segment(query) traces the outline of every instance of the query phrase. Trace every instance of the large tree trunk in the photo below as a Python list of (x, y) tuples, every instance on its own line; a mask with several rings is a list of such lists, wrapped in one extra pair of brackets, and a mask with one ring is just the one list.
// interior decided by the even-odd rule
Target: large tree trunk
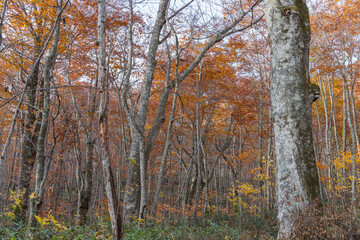
[[(18, 190), (23, 192), (21, 207), (22, 212), (25, 213), (28, 208), (29, 197), (30, 193), (29, 191), (31, 176), (32, 171), (35, 163), (38, 132), (39, 131), (38, 127), (35, 127), (36, 115), (36, 88), (38, 83), (39, 67), (39, 60), (33, 67), (32, 76), (30, 76), (28, 84), (28, 91), (26, 92), (26, 96), (28, 103), (26, 107), (24, 119), (23, 130), (21, 140), (21, 159), (19, 177)], [(40, 43), (35, 43), (35, 60), (40, 54)]]
[(33, 227), (36, 225), (35, 216), (38, 212), (40, 206), (42, 202), (43, 193), (43, 189), (46, 176), (45, 171), (45, 166), (46, 152), (45, 145), (47, 134), (48, 125), (48, 121), (50, 113), (50, 90), (51, 72), (54, 65), (57, 49), (59, 39), (61, 16), (62, 8), (62, 4), (63, 0), (59, 0), (57, 8), (57, 16), (54, 28), (55, 28), (54, 37), (51, 49), (46, 59), (44, 69), (44, 88), (43, 109), (42, 114), (41, 125), (38, 138), (37, 147), (36, 158), (37, 164), (34, 195), (30, 201), (29, 226)]
[(81, 188), (79, 189), (77, 207), (77, 217), (76, 221), (78, 225), (82, 225), (86, 224), (87, 214), (89, 210), (92, 193), (93, 179), (92, 181), (93, 171), (94, 153), (95, 141), (91, 126), (91, 128), (86, 134), (86, 145), (85, 168), (82, 172), (80, 181)]
[(318, 96), (318, 87), (310, 83), (309, 74), (309, 47), (311, 34), (309, 23), (309, 15), (305, 0), (265, 0), (265, 14), (270, 33), (271, 47), (271, 66), (272, 70), (271, 81), (271, 95), (277, 165), (277, 196), (279, 228), (279, 239), (289, 239), (292, 233), (292, 229), (297, 212), (307, 206), (313, 201), (319, 200), (320, 196), (319, 182), (317, 172), (313, 142), (312, 127), (311, 104)]

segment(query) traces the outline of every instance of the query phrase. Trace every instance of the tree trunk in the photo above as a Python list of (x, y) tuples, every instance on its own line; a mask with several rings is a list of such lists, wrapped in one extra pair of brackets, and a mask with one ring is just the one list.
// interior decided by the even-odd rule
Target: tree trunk
[[(145, 153), (140, 153), (140, 145), (144, 145), (142, 147), (145, 151), (144, 134), (144, 130), (150, 97), (150, 92), (154, 76), (154, 72), (156, 64), (156, 53), (160, 43), (160, 35), (162, 28), (165, 23), (165, 18), (170, 0), (161, 0), (158, 11), (156, 20), (153, 28), (147, 56), (147, 60), (146, 71), (143, 82), (141, 92), (138, 111), (135, 120), (127, 110), (127, 114), (131, 127), (132, 142), (130, 152), (129, 160), (128, 175), (124, 199), (124, 216), (126, 221), (132, 216), (138, 216), (141, 184), (140, 177), (140, 165), (143, 170), (146, 171)], [(126, 106), (128, 103), (122, 103)], [(145, 184), (144, 178), (142, 183)], [(126, 89), (127, 92), (130, 89)]]
[[(35, 128), (36, 115), (36, 111), (34, 106), (36, 105), (36, 88), (38, 83), (39, 67), (39, 61), (34, 67), (32, 74), (29, 79), (28, 90), (26, 93), (28, 103), (26, 107), (24, 119), (23, 131), (21, 139), (21, 157), (18, 190), (24, 192), (21, 205), (22, 212), (26, 212), (28, 208), (29, 197), (30, 193), (29, 190), (32, 170), (34, 166), (36, 157), (36, 149), (38, 133), (38, 129)], [(39, 48), (36, 44), (35, 51), (35, 58), (39, 57)]]
[(355, 204), (356, 200), (356, 183), (357, 177), (356, 170), (356, 166), (357, 144), (357, 133), (355, 127), (355, 120), (357, 119), (352, 118), (351, 107), (352, 107), (351, 103), (352, 103), (354, 107), (355, 102), (351, 102), (351, 94), (353, 94), (349, 91), (349, 87), (345, 74), (343, 74), (343, 80), (345, 84), (346, 94), (347, 94), (346, 103), (347, 107), (346, 108), (346, 113), (350, 131), (351, 135), (352, 143), (350, 149), (350, 151), (352, 155), (352, 159), (351, 178), (351, 206), (353, 211), (356, 212), (356, 208)]
[(270, 34), (271, 46), (271, 96), (275, 141), (275, 147), (277, 163), (276, 170), (278, 215), (279, 225), (278, 239), (290, 239), (295, 218), (297, 213), (313, 201), (318, 201), (320, 197), (319, 180), (316, 166), (313, 142), (312, 127), (311, 104), (319, 96), (318, 87), (310, 83), (309, 74), (309, 52), (310, 36), (309, 15), (305, 0), (265, 0), (265, 14)]
[(76, 220), (78, 225), (84, 225), (86, 222), (88, 210), (89, 210), (92, 193), (92, 188), (93, 182), (92, 180), (93, 170), (94, 152), (95, 140), (91, 129), (86, 134), (86, 145), (85, 168), (83, 172), (82, 176), (80, 180), (82, 182), (81, 186), (83, 186), (79, 190), (78, 196), (77, 215), (77, 220)]
[(63, 0), (59, 0), (57, 7), (57, 13), (56, 20), (54, 28), (55, 28), (54, 37), (51, 48), (49, 54), (46, 59), (44, 69), (44, 86), (43, 93), (44, 91), (43, 107), (41, 123), (37, 144), (36, 158), (37, 164), (34, 196), (31, 197), (30, 201), (29, 226), (35, 227), (36, 223), (35, 218), (35, 214), (37, 214), (40, 206), (42, 202), (44, 182), (45, 182), (45, 167), (46, 153), (45, 144), (47, 136), (48, 123), (50, 112), (50, 90), (51, 72), (55, 62), (56, 55), (59, 38), (61, 18), (62, 6)]
[(0, 25), (0, 48), (1, 48), (3, 40), (2, 29), (5, 17), (5, 12), (6, 14), (8, 0), (5, 0), (4, 4), (3, 5), (3, 9), (1, 14)]
[(162, 183), (165, 170), (165, 166), (166, 164), (168, 152), (171, 144), (171, 132), (176, 106), (177, 92), (178, 88), (176, 85), (175, 89), (171, 112), (167, 129), (165, 146), (162, 157), (161, 164), (159, 171), (159, 174), (156, 186), (156, 188), (153, 200), (153, 204), (151, 210), (151, 216), (155, 217), (158, 202)]
[(194, 205), (194, 210), (192, 218), (192, 224), (195, 225), (197, 221), (197, 214), (200, 197), (200, 195), (202, 190), (201, 186), (202, 178), (202, 167), (201, 163), (202, 159), (201, 148), (202, 137), (201, 130), (202, 120), (200, 114), (200, 104), (201, 90), (202, 72), (203, 60), (200, 65), (200, 71), (199, 76), (196, 93), (196, 116), (195, 125), (196, 123), (195, 130), (196, 128), (195, 146), (197, 170), (198, 170), (197, 173), (196, 178), (197, 176), (195, 192)]
[(108, 122), (107, 117), (109, 97), (109, 87), (106, 68), (105, 34), (106, 10), (106, 0), (98, 0), (98, 38), (97, 42), (99, 47), (98, 52), (98, 79), (100, 91), (99, 121), (101, 142), (102, 162), (105, 188), (108, 202), (108, 209), (110, 217), (112, 229), (113, 239), (116, 240), (121, 239), (123, 235), (123, 228), (120, 208), (116, 194), (116, 188), (111, 166), (109, 145), (108, 140)]

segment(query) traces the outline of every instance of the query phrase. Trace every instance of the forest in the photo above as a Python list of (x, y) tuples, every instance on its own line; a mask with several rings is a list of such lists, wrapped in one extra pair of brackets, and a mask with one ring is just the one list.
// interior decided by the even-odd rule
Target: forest
[(0, 239), (238, 239), (360, 239), (360, 150), (358, 118), (360, 103), (360, 0), (64, 0), (0, 0)]

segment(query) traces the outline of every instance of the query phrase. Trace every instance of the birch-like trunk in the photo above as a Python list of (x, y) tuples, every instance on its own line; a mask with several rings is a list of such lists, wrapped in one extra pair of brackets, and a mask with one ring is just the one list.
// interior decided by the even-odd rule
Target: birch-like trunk
[(27, 106), (24, 116), (23, 123), (23, 130), (21, 140), (21, 161), (20, 166), (18, 190), (23, 193), (21, 204), (22, 213), (26, 212), (28, 205), (29, 188), (30, 184), (32, 170), (35, 162), (37, 141), (41, 124), (34, 125), (36, 118), (36, 88), (38, 84), (38, 79), (40, 62), (55, 31), (55, 24), (43, 45), (42, 44), (39, 36), (33, 35), (35, 44), (34, 53), (35, 60), (31, 69), (25, 81), (25, 85), (14, 115), (11, 128), (10, 130), (0, 158), (0, 162), (5, 158), (7, 150), (10, 144), (13, 133), (14, 127), (22, 105), (27, 97)]
[(320, 197), (319, 181), (317, 172), (313, 142), (312, 127), (311, 105), (318, 93), (318, 87), (310, 83), (309, 74), (309, 47), (311, 34), (310, 30), (308, 9), (305, 0), (265, 0), (265, 15), (269, 30), (271, 43), (271, 98), (275, 140), (277, 180), (277, 195), (279, 230), (278, 239), (290, 239), (295, 218), (297, 213), (313, 201), (318, 201)]
[(108, 121), (107, 116), (108, 112), (109, 92), (108, 86), (109, 87), (106, 68), (106, 60), (105, 37), (106, 8), (106, 0), (98, 0), (98, 37), (97, 41), (98, 47), (98, 79), (100, 92), (99, 123), (101, 142), (102, 161), (104, 180), (105, 187), (108, 203), (108, 209), (110, 217), (113, 237), (114, 240), (122, 239), (123, 234), (123, 228), (120, 207), (116, 194), (116, 188), (111, 166), (109, 145), (108, 140)]
[(346, 113), (349, 127), (352, 139), (350, 150), (350, 151), (352, 155), (352, 163), (351, 178), (352, 176), (351, 183), (351, 203), (352, 209), (355, 213), (356, 192), (356, 183), (357, 177), (356, 170), (356, 166), (357, 144), (357, 134), (355, 126), (355, 120), (357, 119), (352, 118), (351, 107), (355, 105), (355, 103), (351, 101), (351, 96), (352, 92), (350, 90), (349, 92), (349, 87), (345, 74), (343, 74), (343, 80), (345, 84), (345, 88), (347, 96), (346, 101)]
[[(352, 143), (350, 149), (352, 156), (352, 177), (351, 181), (352, 189), (351, 194), (352, 192), (351, 203), (352, 209), (355, 213), (356, 197), (356, 182), (357, 178), (356, 163), (356, 157), (358, 149), (359, 141), (357, 127), (357, 121), (355, 111), (355, 105), (353, 93), (354, 86), (355, 80), (349, 85), (346, 68), (344, 68), (343, 64), (338, 55), (335, 51), (322, 24), (315, 13), (316, 20), (322, 29), (325, 39), (334, 57), (336, 64), (340, 71), (341, 77), (343, 78), (344, 96), (344, 123), (343, 128), (344, 126), (343, 135), (343, 150), (345, 153), (346, 141), (346, 121), (348, 121), (349, 126), (352, 139)], [(350, 64), (351, 62), (352, 56), (349, 60)], [(345, 168), (344, 171), (345, 174)]]
[[(131, 130), (132, 140), (129, 158), (128, 178), (127, 179), (124, 200), (124, 216), (126, 220), (133, 216), (138, 216), (141, 183), (140, 178), (140, 166), (146, 172), (145, 153), (140, 154), (140, 144), (145, 151), (144, 140), (144, 130), (150, 97), (150, 92), (154, 76), (154, 72), (156, 64), (156, 53), (160, 43), (160, 37), (161, 31), (166, 20), (165, 18), (169, 3), (169, 0), (162, 0), (160, 3), (155, 23), (153, 28), (147, 56), (147, 60), (146, 71), (140, 97), (139, 106), (135, 120), (129, 110), (125, 107), (126, 112), (131, 126)], [(125, 95), (123, 98), (123, 105), (127, 106)], [(141, 173), (143, 174), (142, 178), (146, 178), (146, 173)], [(143, 179), (143, 184), (146, 184), (145, 179)], [(142, 212), (144, 207), (143, 205), (141, 210)], [(147, 200), (143, 198), (143, 202)], [(129, 92), (129, 89), (124, 90)], [(144, 185), (143, 189), (145, 189)]]
[(4, 21), (7, 8), (7, 6), (8, 0), (5, 0), (5, 1), (3, 5), (3, 9), (1, 14), (0, 25), (0, 48), (1, 48), (3, 40), (3, 36), (2, 31)]
[(202, 166), (201, 162), (202, 160), (201, 147), (202, 137), (201, 130), (202, 120), (200, 114), (200, 104), (201, 90), (202, 72), (203, 60), (200, 65), (200, 70), (198, 82), (197, 87), (196, 100), (197, 98), (196, 105), (196, 127), (195, 125), (196, 131), (195, 141), (196, 145), (195, 150), (196, 154), (195, 155), (197, 167), (196, 183), (194, 202), (194, 210), (192, 218), (192, 224), (195, 225), (197, 220), (197, 214), (200, 197), (200, 193), (202, 190), (201, 184), (202, 182)]

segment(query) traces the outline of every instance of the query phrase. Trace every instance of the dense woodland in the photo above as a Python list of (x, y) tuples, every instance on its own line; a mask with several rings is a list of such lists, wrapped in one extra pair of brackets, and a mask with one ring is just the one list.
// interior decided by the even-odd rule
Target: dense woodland
[[(145, 1), (131, 0), (1, 0), (0, 7), (0, 239), (352, 239), (360, 239), (360, 185), (359, 100), (360, 56), (360, 0), (316, 0), (308, 2), (309, 14), (304, 0), (222, 0)], [(302, 105), (288, 107), (287, 99), (302, 98), (304, 94), (297, 95), (292, 91), (303, 88), (315, 90), (311, 100), (300, 100)], [(283, 68), (287, 64), (302, 68), (300, 83), (292, 83), (293, 73)], [(282, 57), (281, 53), (302, 56), (299, 64), (291, 57)], [(312, 180), (302, 180), (307, 170)], [(296, 166), (295, 175), (290, 171), (293, 161)], [(288, 114), (295, 122), (280, 117)], [(299, 24), (284, 30), (286, 24)], [(289, 209), (281, 202), (289, 200)], [(297, 43), (300, 55), (294, 49)], [(294, 161), (288, 157), (297, 154)], [(288, 109), (278, 113), (278, 109)]]

